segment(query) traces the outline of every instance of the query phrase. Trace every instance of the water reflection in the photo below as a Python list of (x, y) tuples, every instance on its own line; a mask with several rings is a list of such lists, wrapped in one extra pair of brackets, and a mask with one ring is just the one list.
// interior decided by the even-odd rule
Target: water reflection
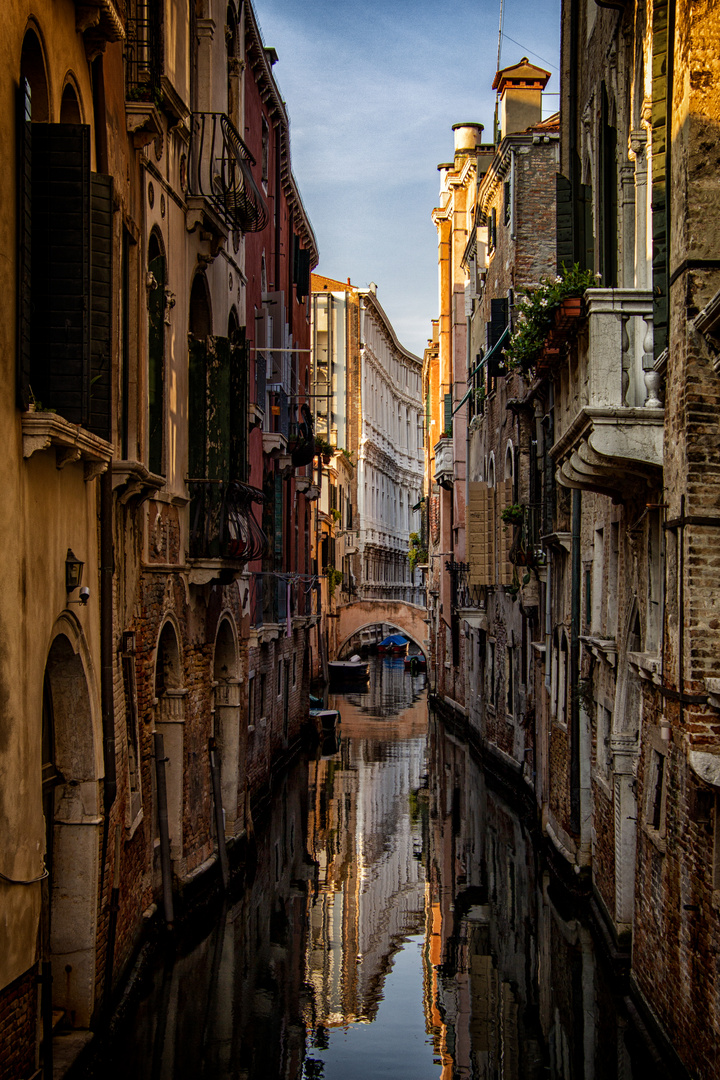
[[(371, 681), (366, 691), (331, 696), (330, 707), (342, 711), (340, 753), (311, 763), (308, 848), (318, 867), (315, 891), (310, 899), (307, 977), (313, 990), (312, 1061), (326, 1076), (365, 1077), (371, 1067), (374, 1075), (432, 1077), (437, 1075), (423, 1017), (420, 941), (424, 921), (425, 893), (418, 793), (425, 780), (427, 713), (423, 678), (406, 676), (402, 661), (371, 659)], [(350, 1025), (374, 1023), (372, 1031), (351, 1030)]]
[(157, 968), (123, 1037), (88, 1071), (95, 1076), (154, 1078), (213, 1077), (246, 1080), (352, 1080), (369, 1075), (407, 1080), (526, 1080), (611, 1080), (663, 1075), (656, 1061), (649, 1062), (627, 1022), (617, 990), (599, 958), (591, 932), (553, 884), (522, 817), (487, 780), (467, 746), (427, 713), (423, 675), (413, 680), (398, 663), (374, 660), (368, 692), (334, 696), (329, 704), (343, 713), (338, 751), (298, 763), (277, 789), (269, 817), (258, 834), (257, 864), (240, 901), (220, 916), (205, 939), (188, 942)]
[(552, 881), (519, 814), (489, 783), (465, 744), (449, 734), (437, 720), (431, 718), (428, 754), (431, 765), (426, 940), (429, 984), (428, 1013), (442, 1061), (442, 1077), (466, 1076), (476, 1080), (552, 1077), (561, 1080), (612, 1080), (664, 1075), (629, 1028), (612, 982), (597, 952), (591, 932)]

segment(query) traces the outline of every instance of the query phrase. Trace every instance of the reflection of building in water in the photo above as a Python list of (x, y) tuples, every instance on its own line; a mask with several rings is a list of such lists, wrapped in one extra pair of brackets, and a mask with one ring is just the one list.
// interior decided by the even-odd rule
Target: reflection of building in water
[(598, 960), (590, 931), (554, 892), (549, 876), (539, 862), (531, 838), (518, 814), (490, 785), (465, 744), (431, 721), (428, 755), (431, 781), (427, 865), (426, 914), (426, 1014), (442, 1064), (442, 1080), (466, 1076), (478, 1080), (533, 1080), (550, 1075), (561, 1080), (611, 1080), (664, 1075), (643, 1059), (643, 1051), (634, 1044)]
[(342, 704), (342, 746), (338, 756), (319, 760), (310, 766), (309, 848), (319, 867), (317, 890), (310, 912), (310, 939), (308, 947), (307, 978), (315, 993), (316, 1024), (326, 1027), (373, 1019), (392, 958), (404, 936), (418, 932), (422, 923), (424, 881), (419, 855), (421, 843), (417, 815), (412, 811), (425, 770), (426, 707), (424, 697), (400, 719), (372, 720), (347, 699)]
[(313, 871), (304, 844), (307, 815), (307, 764), (303, 761), (284, 777), (271, 804), (271, 813), (257, 833), (257, 865), (248, 867), (248, 883), (239, 902), (218, 920), (211, 934), (155, 974), (150, 994), (141, 1004), (126, 1033), (102, 1066), (111, 1080), (132, 1076), (142, 1080), (182, 1080), (203, 1076), (266, 1080), (270, 1077), (300, 1080), (305, 1054), (305, 953), (307, 898), (307, 882)]

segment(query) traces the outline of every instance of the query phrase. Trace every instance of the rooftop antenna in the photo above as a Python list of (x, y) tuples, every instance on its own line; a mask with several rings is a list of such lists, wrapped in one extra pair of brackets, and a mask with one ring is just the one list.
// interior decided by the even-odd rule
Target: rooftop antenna
[[(498, 50), (496, 71), (500, 71), (503, 30), (504, 0), (500, 0), (499, 28), (498, 39)], [(496, 93), (496, 97), (494, 121), (494, 142), (496, 146), (499, 142), (498, 117), (499, 88)]]

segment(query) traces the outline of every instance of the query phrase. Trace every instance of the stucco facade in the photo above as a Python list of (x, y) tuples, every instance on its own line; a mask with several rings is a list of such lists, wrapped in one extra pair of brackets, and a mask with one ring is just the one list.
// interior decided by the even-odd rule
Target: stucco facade
[(9, 504), (2, 524), (6, 571), (0, 588), (2, 721), (0, 804), (9, 839), (0, 871), (0, 1016), (0, 1069), (5, 1077), (28, 1077), (51, 1053), (51, 1039), (41, 1041), (40, 1004), (53, 1006), (78, 1049), (119, 985), (147, 925), (183, 916), (194, 890), (224, 870), (227, 848), (240, 857), (268, 791), (271, 774), (294, 751), (307, 715), (311, 635), (319, 601), (311, 564), (310, 507), (302, 481), (316, 453), (309, 404), (310, 270), (318, 258), (315, 239), (291, 170), (287, 113), (251, 5), (167, 3), (146, 10), (138, 4), (12, 3), (3, 32), (2, 124), (13, 161), (2, 182), (4, 246), (3, 395), (0, 423)]

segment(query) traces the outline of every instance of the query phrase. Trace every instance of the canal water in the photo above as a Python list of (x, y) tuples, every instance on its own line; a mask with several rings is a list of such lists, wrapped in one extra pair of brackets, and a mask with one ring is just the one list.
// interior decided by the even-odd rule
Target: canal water
[(464, 742), (448, 732), (428, 710), (424, 675), (412, 677), (398, 660), (371, 658), (371, 678), (367, 689), (330, 696), (342, 716), (339, 744), (297, 762), (277, 790), (268, 819), (258, 833), (258, 864), (239, 901), (222, 911), (203, 937), (180, 943), (171, 956), (160, 958), (121, 1033), (92, 1069), (92, 1075), (153, 1080), (201, 1078), (248, 1080), (365, 1080), (369, 1077), (399, 1080), (515, 1080), (551, 1077), (566, 1080), (627, 1080), (664, 1075), (636, 1035), (588, 930), (554, 885), (519, 814), (488, 781)]

